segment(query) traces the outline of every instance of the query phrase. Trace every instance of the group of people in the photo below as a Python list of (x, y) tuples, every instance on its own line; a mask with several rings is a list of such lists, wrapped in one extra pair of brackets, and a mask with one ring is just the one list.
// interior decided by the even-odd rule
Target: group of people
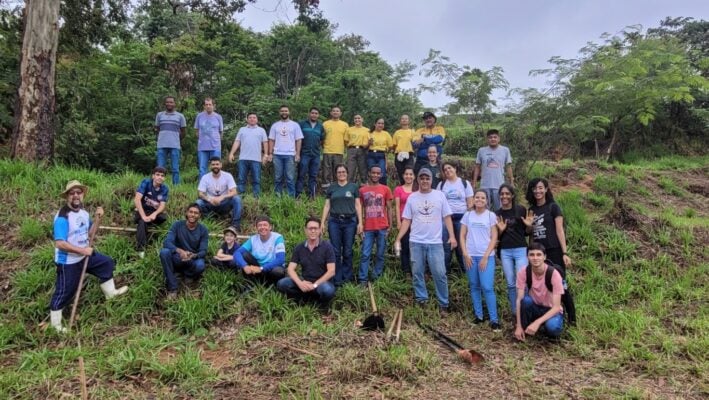
[[(340, 119), (343, 110), (336, 106), (331, 108), (329, 121), (319, 122), (319, 110), (312, 108), (307, 119), (299, 124), (290, 120), (288, 106), (280, 107), (280, 120), (272, 125), (268, 137), (258, 123), (257, 114), (249, 113), (246, 126), (239, 130), (228, 157), (231, 162), (240, 149), (238, 184), (230, 173), (222, 170), (219, 143), (214, 134), (224, 129), (221, 117), (216, 118), (211, 98), (205, 100), (205, 110), (195, 120), (199, 143), (200, 177), (197, 200), (185, 209), (185, 218), (172, 223), (160, 252), (168, 299), (176, 299), (179, 273), (187, 285), (199, 279), (208, 264), (243, 273), (248, 282), (271, 284), (291, 298), (316, 301), (326, 313), (338, 287), (352, 282), (364, 285), (379, 278), (384, 272), (387, 239), (396, 223), (395, 249), (403, 272), (411, 275), (415, 304), (427, 304), (426, 270), (430, 272), (440, 313), (449, 314), (448, 276), (454, 272), (453, 259), (468, 278), (476, 325), (489, 319), (491, 329), (500, 330), (494, 286), (496, 256), (501, 259), (511, 310), (516, 319), (515, 336), (520, 340), (539, 331), (556, 338), (563, 330), (564, 313), (570, 324), (576, 322), (573, 300), (565, 282), (566, 268), (570, 265), (562, 214), (545, 179), (531, 179), (525, 195), (529, 209), (519, 204), (514, 184), (509, 148), (501, 145), (498, 130), (487, 132), (488, 145), (478, 150), (471, 182), (459, 177), (460, 169), (456, 162), (440, 161), (445, 132), (431, 112), (423, 113), (424, 127), (415, 132), (409, 128), (409, 116), (401, 116), (401, 128), (392, 136), (384, 130), (384, 119), (377, 119), (372, 129), (363, 128), (361, 115), (355, 115), (352, 128)], [(50, 308), (52, 325), (62, 331), (61, 310), (75, 291), (82, 261), (89, 265), (87, 272), (98, 276), (107, 298), (125, 293), (126, 287), (116, 289), (112, 279), (114, 264), (110, 258), (93, 252), (87, 237), (96, 228), (81, 205), (87, 187), (73, 180), (63, 193), (67, 203), (55, 217), (57, 284)], [(289, 195), (315, 197), (319, 167), (322, 163), (325, 204), (320, 218), (309, 217), (304, 226), (305, 241), (296, 246), (287, 264), (285, 238), (274, 230), (270, 217), (262, 216), (255, 220), (256, 233), (239, 245), (237, 237), (241, 229), (241, 194), (245, 189), (247, 175), (251, 175), (254, 195), (260, 194), (260, 171), (263, 162), (274, 162), (276, 193), (286, 189)], [(141, 258), (148, 240), (148, 226), (167, 221), (164, 211), (169, 194), (164, 163), (170, 153), (174, 184), (179, 183), (179, 137), (184, 136), (185, 120), (174, 109), (174, 98), (165, 99), (165, 110), (156, 117), (158, 136), (158, 166), (140, 184), (135, 195), (138, 252)], [(231, 225), (223, 231), (224, 242), (212, 259), (207, 256), (209, 232), (199, 219), (205, 214), (231, 212)], [(386, 153), (396, 153), (395, 166), (399, 184), (393, 191), (387, 186)], [(353, 257), (356, 234), (363, 237), (358, 268), (355, 272)], [(298, 182), (293, 182), (298, 163)], [(485, 317), (483, 299), (488, 311)]]

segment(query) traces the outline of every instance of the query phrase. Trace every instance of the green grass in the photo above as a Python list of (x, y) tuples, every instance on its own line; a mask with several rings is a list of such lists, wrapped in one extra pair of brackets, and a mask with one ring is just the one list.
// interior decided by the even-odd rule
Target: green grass
[[(506, 331), (495, 335), (485, 326), (472, 326), (468, 282), (464, 277), (453, 277), (449, 282), (451, 302), (458, 308), (451, 317), (440, 319), (434, 302), (422, 309), (411, 305), (411, 284), (398, 271), (398, 259), (386, 258), (386, 273), (375, 285), (379, 307), (388, 324), (399, 306), (406, 310), (401, 344), (385, 344), (381, 335), (363, 333), (353, 326), (371, 312), (367, 292), (349, 284), (337, 292), (332, 320), (323, 320), (315, 306), (298, 306), (271, 288), (257, 287), (244, 295), (244, 279), (230, 271), (207, 269), (197, 290), (183, 291), (176, 302), (165, 302), (158, 250), (171, 222), (182, 217), (184, 207), (196, 198), (194, 170), (185, 171), (186, 183), (171, 189), (168, 222), (157, 230), (144, 259), (137, 258), (131, 234), (99, 231), (96, 248), (117, 260), (116, 280), (130, 286), (129, 295), (106, 302), (95, 278), (90, 277), (81, 298), (80, 315), (75, 332), (64, 337), (37, 326), (45, 318), (55, 279), (51, 222), (62, 200), (58, 197), (68, 179), (79, 179), (91, 186), (86, 205), (91, 212), (101, 204), (106, 210), (105, 224), (132, 226), (132, 196), (142, 176), (131, 172), (111, 175), (59, 166), (41, 170), (32, 165), (0, 160), (1, 197), (19, 199), (15, 211), (0, 211), (3, 225), (16, 227), (9, 241), (0, 249), (0, 260), (12, 266), (9, 289), (2, 292), (0, 334), (0, 398), (55, 398), (78, 395), (78, 355), (86, 360), (91, 398), (223, 398), (238, 392), (242, 397), (314, 399), (325, 398), (371, 398), (470, 397), (470, 378), (482, 370), (500, 397), (652, 398), (656, 397), (701, 398), (709, 386), (709, 362), (705, 348), (709, 347), (708, 251), (700, 240), (709, 228), (706, 211), (686, 205), (669, 209), (658, 197), (687, 195), (678, 183), (675, 194), (667, 184), (659, 195), (642, 178), (671, 171), (680, 173), (704, 166), (707, 158), (671, 158), (627, 164), (593, 164), (570, 162), (536, 163), (530, 176), (559, 177), (575, 170), (579, 179), (594, 171), (594, 192), (565, 191), (555, 196), (563, 210), (569, 250), (574, 262), (568, 273), (579, 313), (578, 327), (568, 329), (561, 344), (549, 344), (533, 339), (519, 345), (511, 339), (511, 317), (501, 270), (496, 278), (497, 307)], [(288, 252), (303, 238), (302, 227), (307, 215), (320, 215), (324, 199), (301, 201), (273, 196), (268, 189), (260, 200), (244, 195), (244, 229), (251, 230), (255, 216), (266, 212), (273, 217), (275, 230), (285, 235)], [(487, 357), (487, 363), (472, 371), (414, 326), (417, 320), (438, 326)], [(631, 234), (612, 224), (615, 196), (637, 199), (625, 205), (652, 221)], [(228, 221), (209, 218), (203, 221), (211, 230), (220, 230)], [(559, 385), (536, 381), (538, 376), (554, 376)], [(209, 248), (214, 253), (220, 241), (211, 237)], [(664, 390), (645, 383), (665, 380)], [(223, 365), (212, 360), (219, 356), (230, 357)], [(291, 350), (287, 345), (311, 352), (316, 356)], [(568, 369), (570, 362), (585, 366)], [(355, 266), (360, 256), (355, 248)]]

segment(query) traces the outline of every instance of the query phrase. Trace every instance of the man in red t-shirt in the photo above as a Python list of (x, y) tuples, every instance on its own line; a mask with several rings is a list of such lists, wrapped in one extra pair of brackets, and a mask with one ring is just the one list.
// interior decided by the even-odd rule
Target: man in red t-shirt
[(386, 241), (392, 213), (392, 204), (393, 196), (391, 190), (385, 185), (379, 183), (382, 173), (380, 166), (372, 165), (369, 170), (368, 182), (359, 189), (361, 201), (363, 205), (364, 231), (358, 280), (361, 285), (365, 286), (369, 278), (368, 273), (371, 253), (375, 240), (377, 248), (375, 259), (375, 264), (372, 277), (373, 281), (379, 278), (383, 272)]
[[(525, 341), (525, 335), (532, 336), (541, 331), (550, 337), (557, 338), (561, 335), (563, 328), (563, 310), (561, 304), (561, 297), (564, 292), (563, 281), (560, 272), (546, 262), (546, 251), (543, 245), (535, 242), (528, 247), (528, 266), (518, 271), (516, 285), (517, 290), (516, 321), (515, 337), (521, 341)], [(531, 267), (531, 284), (528, 288), (528, 278), (527, 271)], [(550, 283), (547, 278), (547, 271), (552, 268)], [(551, 291), (548, 287), (549, 282), (551, 286)]]

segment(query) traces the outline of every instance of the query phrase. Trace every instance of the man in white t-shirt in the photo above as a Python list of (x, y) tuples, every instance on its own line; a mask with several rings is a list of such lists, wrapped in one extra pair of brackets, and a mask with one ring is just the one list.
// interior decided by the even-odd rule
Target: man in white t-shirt
[(296, 193), (296, 164), (300, 161), (300, 157), (303, 135), (300, 125), (289, 118), (289, 110), (288, 106), (282, 105), (279, 110), (280, 120), (276, 122), (271, 126), (268, 137), (269, 141), (269, 154), (268, 159), (273, 161), (274, 167), (274, 175), (275, 193), (279, 196), (285, 185), (289, 196), (295, 197)]
[(236, 152), (240, 149), (238, 165), (238, 174), (237, 187), (238, 193), (245, 193), (248, 176), (251, 175), (253, 192), (255, 197), (259, 197), (261, 189), (260, 184), (262, 163), (268, 152), (268, 140), (267, 135), (264, 129), (258, 125), (258, 115), (252, 112), (247, 115), (247, 125), (239, 129), (229, 154), (228, 158), (230, 162), (234, 162)]
[(448, 289), (442, 237), (443, 224), (448, 231), (450, 247), (454, 249), (458, 246), (453, 230), (450, 207), (443, 193), (432, 189), (432, 172), (426, 168), (421, 168), (418, 173), (419, 191), (412, 193), (407, 200), (402, 216), (401, 228), (395, 242), (395, 249), (401, 249), (401, 239), (411, 227), (410, 240), (410, 249), (412, 264), (412, 279), (415, 301), (422, 306), (429, 299), (424, 277), (425, 266), (428, 265), (433, 277), (441, 315), (447, 315), (449, 303), (448, 298)]
[(198, 187), (199, 199), (195, 202), (199, 207), (202, 215), (213, 212), (221, 214), (231, 211), (232, 213), (231, 225), (239, 231), (241, 218), (242, 205), (233, 176), (229, 173), (221, 170), (221, 159), (213, 156), (210, 160), (210, 167), (211, 173), (203, 176), (200, 180)]

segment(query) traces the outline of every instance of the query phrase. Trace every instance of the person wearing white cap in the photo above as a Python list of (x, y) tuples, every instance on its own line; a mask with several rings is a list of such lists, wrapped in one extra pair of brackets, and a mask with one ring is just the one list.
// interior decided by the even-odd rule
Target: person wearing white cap
[[(66, 203), (54, 217), (53, 232), (55, 243), (55, 252), (54, 261), (57, 267), (57, 274), (54, 293), (50, 302), (50, 318), (51, 326), (59, 332), (66, 332), (66, 328), (62, 327), (62, 310), (76, 294), (85, 261), (87, 265), (86, 272), (97, 277), (100, 282), (100, 287), (107, 299), (126, 293), (129, 287), (125, 286), (116, 289), (113, 274), (115, 267), (115, 263), (113, 259), (97, 252), (91, 247), (89, 237), (93, 236), (99, 224), (93, 224), (88, 212), (83, 207), (83, 200), (89, 188), (76, 180), (72, 180), (66, 186), (62, 196), (66, 199)], [(96, 219), (102, 218), (103, 213), (102, 207), (97, 207), (95, 214)]]

